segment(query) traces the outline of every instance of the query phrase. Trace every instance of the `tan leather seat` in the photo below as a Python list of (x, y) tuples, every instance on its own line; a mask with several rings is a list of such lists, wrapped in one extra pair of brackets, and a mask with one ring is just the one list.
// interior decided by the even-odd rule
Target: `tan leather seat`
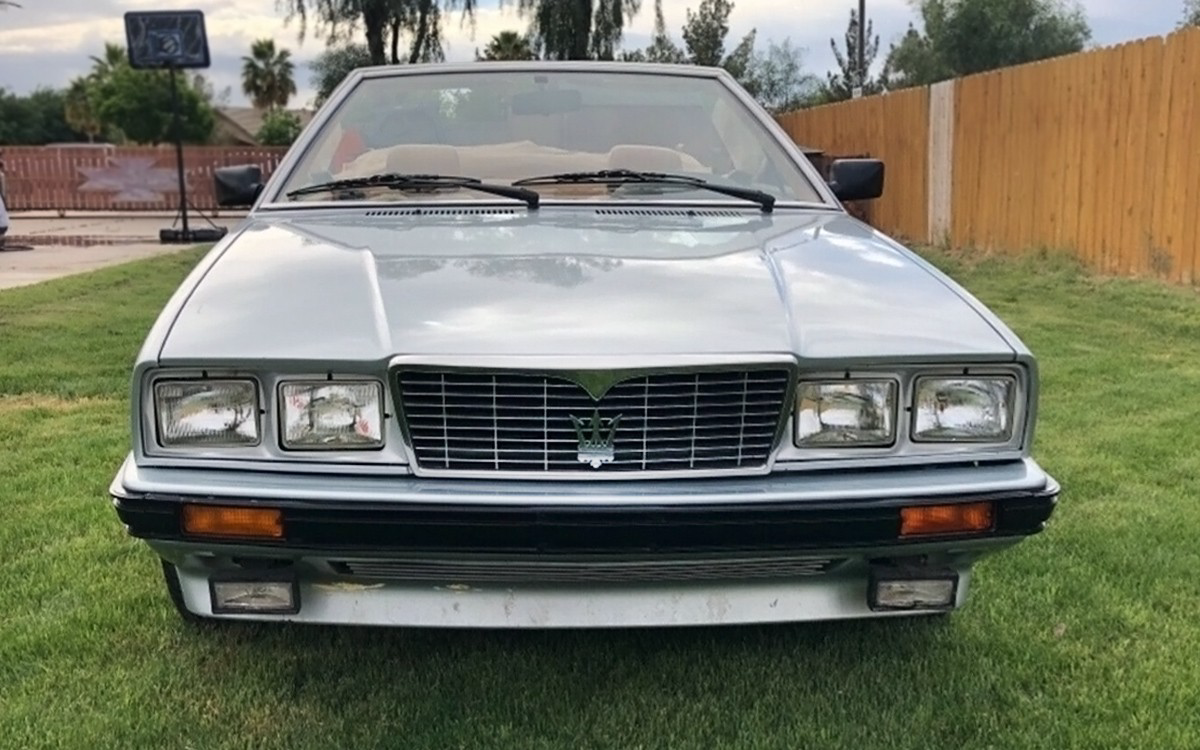
[(620, 145), (612, 147), (608, 155), (608, 169), (626, 169), (644, 171), (677, 172), (683, 168), (683, 161), (680, 153), (672, 149), (662, 147), (631, 145)]
[(427, 144), (412, 144), (393, 147), (388, 150), (386, 168), (390, 172), (417, 174), (462, 175), (462, 169), (457, 150), (451, 146)]

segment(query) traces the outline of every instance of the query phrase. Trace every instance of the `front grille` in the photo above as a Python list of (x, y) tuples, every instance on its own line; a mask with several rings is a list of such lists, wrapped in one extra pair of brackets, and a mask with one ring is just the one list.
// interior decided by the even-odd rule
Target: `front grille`
[(359, 578), (394, 581), (411, 581), (443, 583), (604, 583), (733, 580), (811, 577), (824, 574), (844, 560), (824, 558), (764, 557), (745, 559), (704, 558), (691, 560), (582, 561), (461, 559), (379, 559), (335, 561), (330, 564), (338, 573)]
[(402, 406), (416, 460), (423, 469), (463, 472), (580, 472), (584, 473), (736, 470), (766, 465), (783, 412), (789, 377), (787, 369), (655, 373), (621, 381), (596, 400), (581, 386), (566, 379), (536, 374), (408, 371), (398, 374)]

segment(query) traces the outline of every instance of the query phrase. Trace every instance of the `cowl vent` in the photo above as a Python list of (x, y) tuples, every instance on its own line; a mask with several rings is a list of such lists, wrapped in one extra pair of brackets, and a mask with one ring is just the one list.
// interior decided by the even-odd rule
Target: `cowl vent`
[(365, 217), (429, 216), (508, 216), (517, 215), (517, 211), (513, 209), (483, 208), (416, 208), (394, 209), (382, 209), (370, 210), (365, 213)]
[(646, 208), (607, 208), (596, 210), (596, 215), (603, 216), (642, 216), (665, 217), (738, 217), (743, 216), (741, 212), (733, 210), (713, 209)]

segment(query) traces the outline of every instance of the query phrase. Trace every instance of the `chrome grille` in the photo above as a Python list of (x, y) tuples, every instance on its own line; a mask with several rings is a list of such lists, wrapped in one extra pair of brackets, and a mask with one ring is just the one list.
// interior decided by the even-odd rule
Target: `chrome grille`
[[(649, 374), (620, 382), (595, 401), (581, 385), (558, 377), (519, 373), (404, 371), (398, 377), (407, 431), (418, 463), (425, 469), (464, 472), (567, 472), (600, 473), (642, 471), (732, 470), (764, 466), (770, 455), (783, 411), (790, 373), (782, 369)], [(596, 425), (602, 442), (611, 437), (611, 453), (601, 465), (590, 464), (581, 448), (581, 438), (591, 439)]]
[(625, 561), (469, 560), (383, 559), (334, 561), (330, 564), (339, 573), (360, 578), (395, 581), (414, 581), (444, 583), (514, 583), (521, 582), (592, 583), (730, 580), (808, 577), (825, 574), (843, 560), (823, 558), (766, 557), (747, 559), (639, 560)]

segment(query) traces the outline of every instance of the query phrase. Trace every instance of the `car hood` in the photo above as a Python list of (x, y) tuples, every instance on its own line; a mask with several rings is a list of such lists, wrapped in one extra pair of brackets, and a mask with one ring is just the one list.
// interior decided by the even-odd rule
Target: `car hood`
[(565, 356), (578, 359), (775, 354), (815, 360), (853, 361), (954, 359), (993, 360), (1013, 358), (1012, 336), (968, 295), (910, 253), (854, 219), (837, 212), (782, 209), (770, 216), (730, 210), (564, 209), (545, 207), (539, 212), (468, 209), (372, 211), (357, 209), (253, 217), (216, 250), (219, 256), (201, 275), (177, 313), (159, 353), (161, 363), (204, 364), (282, 359), (315, 363), (385, 361), (399, 354), (445, 361), (476, 357)]

